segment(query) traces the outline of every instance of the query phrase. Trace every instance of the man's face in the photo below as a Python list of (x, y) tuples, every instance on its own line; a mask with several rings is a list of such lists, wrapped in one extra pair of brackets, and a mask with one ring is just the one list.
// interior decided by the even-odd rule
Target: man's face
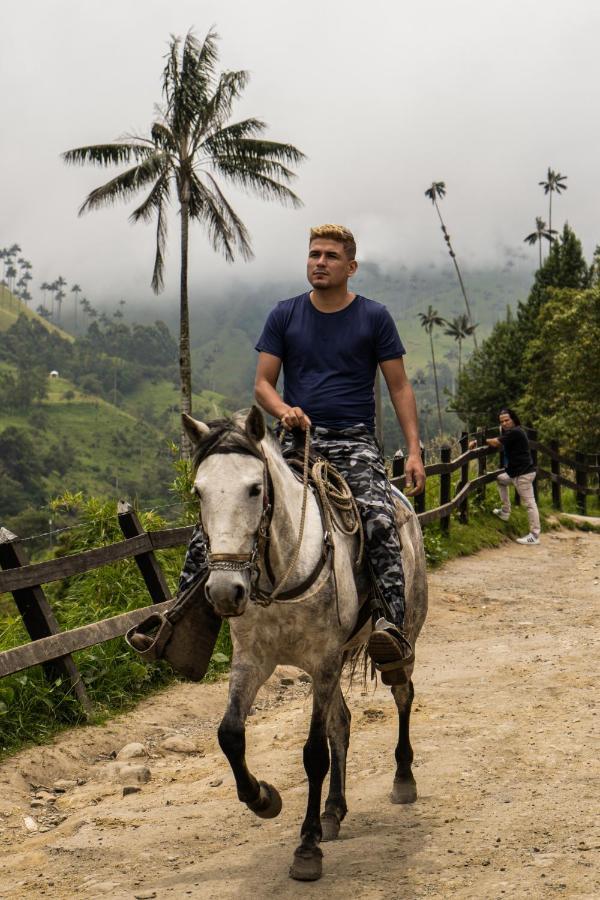
[(502, 430), (506, 431), (516, 426), (511, 416), (506, 413), (499, 414), (499, 422)]
[(346, 255), (343, 244), (340, 242), (328, 239), (316, 238), (310, 242), (307, 265), (307, 278), (312, 287), (318, 290), (327, 290), (343, 286), (355, 272), (357, 268), (356, 260), (349, 260)]

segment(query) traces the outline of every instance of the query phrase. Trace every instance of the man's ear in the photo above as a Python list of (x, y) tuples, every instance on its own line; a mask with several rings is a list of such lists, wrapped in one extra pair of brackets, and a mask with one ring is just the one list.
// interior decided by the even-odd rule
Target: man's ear
[(201, 438), (208, 434), (210, 430), (206, 424), (193, 418), (185, 413), (182, 413), (182, 423), (186, 432), (193, 444), (197, 444)]
[(261, 410), (255, 405), (253, 405), (246, 419), (245, 426), (246, 433), (250, 439), (257, 443), (258, 443), (265, 437), (266, 429), (265, 419)]
[(355, 275), (358, 268), (358, 263), (356, 259), (349, 261), (349, 273), (348, 277), (352, 277)]

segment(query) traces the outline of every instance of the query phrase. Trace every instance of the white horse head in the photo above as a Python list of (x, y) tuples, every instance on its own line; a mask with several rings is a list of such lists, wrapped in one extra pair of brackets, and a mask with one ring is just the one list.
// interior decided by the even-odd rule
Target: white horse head
[(216, 423), (213, 428), (184, 414), (182, 422), (193, 444), (196, 469), (193, 490), (200, 502), (200, 512), (203, 529), (209, 543), (211, 568), (205, 587), (207, 597), (216, 612), (223, 617), (237, 617), (245, 611), (251, 591), (251, 577), (258, 547), (259, 530), (264, 520), (268, 502), (265, 454), (261, 446), (266, 433), (265, 421), (261, 411), (254, 405), (248, 413), (237, 414), (233, 421)]

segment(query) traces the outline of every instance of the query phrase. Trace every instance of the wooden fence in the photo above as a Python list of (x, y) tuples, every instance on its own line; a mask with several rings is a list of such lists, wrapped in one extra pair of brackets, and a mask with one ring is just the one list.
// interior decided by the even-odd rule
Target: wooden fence
[[(71, 654), (75, 652), (125, 634), (128, 629), (142, 621), (149, 613), (166, 610), (173, 601), (164, 575), (154, 551), (187, 545), (191, 536), (192, 526), (145, 532), (135, 512), (128, 503), (119, 502), (117, 514), (124, 540), (108, 546), (38, 563), (30, 563), (19, 539), (5, 528), (0, 529), (0, 593), (11, 592), (32, 642), (0, 653), (0, 678), (41, 663), (49, 679), (66, 678), (84, 709), (88, 712), (91, 705), (81, 678)], [(128, 558), (134, 558), (153, 604), (62, 633), (42, 586)], [(487, 484), (495, 480), (501, 468), (498, 452), (485, 444), (485, 437), (498, 432), (479, 429), (476, 434), (477, 448), (468, 450), (469, 435), (463, 434), (460, 443), (461, 452), (455, 459), (451, 459), (451, 447), (440, 447), (440, 461), (427, 465), (426, 450), (421, 451), (428, 477), (439, 475), (439, 505), (427, 510), (424, 494), (414, 498), (415, 509), (422, 527), (437, 521), (447, 533), (454, 511), (462, 524), (468, 521), (469, 498), (475, 493), (482, 497)], [(576, 493), (578, 511), (585, 515), (588, 496), (599, 498), (600, 457), (576, 453), (573, 459), (561, 456), (558, 445), (539, 443), (536, 433), (530, 430), (530, 441), (539, 480), (551, 479), (553, 508), (562, 509), (561, 490), (566, 488)], [(399, 452), (394, 459), (392, 482), (402, 489), (405, 482), (403, 457)], [(460, 473), (453, 490), (452, 474)], [(569, 470), (569, 478), (561, 473), (561, 465)], [(472, 478), (471, 463), (476, 463), (476, 475)], [(549, 469), (539, 463), (548, 459)]]

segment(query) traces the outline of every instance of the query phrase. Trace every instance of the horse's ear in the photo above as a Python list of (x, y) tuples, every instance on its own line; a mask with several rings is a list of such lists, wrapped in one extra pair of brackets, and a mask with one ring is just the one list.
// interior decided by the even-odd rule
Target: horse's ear
[(182, 413), (182, 424), (192, 443), (198, 443), (199, 440), (209, 433), (210, 429), (206, 424), (193, 418), (185, 413)]
[(266, 426), (264, 417), (262, 411), (255, 405), (253, 405), (246, 419), (245, 428), (246, 433), (250, 439), (257, 443), (258, 443), (265, 437), (266, 431)]

